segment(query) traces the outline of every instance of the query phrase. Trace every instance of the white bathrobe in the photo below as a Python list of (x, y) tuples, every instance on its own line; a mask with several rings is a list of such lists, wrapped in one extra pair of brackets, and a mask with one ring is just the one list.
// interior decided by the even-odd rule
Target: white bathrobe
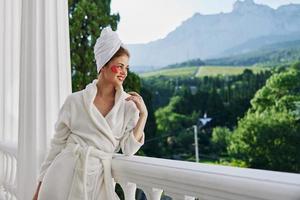
[(134, 102), (124, 100), (130, 95), (123, 91), (123, 87), (117, 88), (115, 96), (115, 104), (109, 113), (104, 117), (98, 110), (93, 102), (97, 92), (97, 78), (83, 90), (69, 95), (61, 109), (55, 127), (56, 132), (51, 142), (51, 147), (45, 160), (41, 167), (41, 171), (38, 180), (42, 182), (39, 194), (39, 200), (114, 200), (119, 199), (114, 191), (114, 186), (111, 173), (111, 160), (114, 153), (119, 151), (120, 147), (125, 155), (134, 155), (144, 143), (144, 132), (141, 141), (137, 141), (133, 134), (133, 130), (138, 120), (139, 112)]

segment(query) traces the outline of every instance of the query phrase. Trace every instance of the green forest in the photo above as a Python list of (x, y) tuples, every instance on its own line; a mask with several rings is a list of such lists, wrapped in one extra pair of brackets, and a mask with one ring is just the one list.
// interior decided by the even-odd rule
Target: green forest
[(164, 76), (142, 79), (143, 96), (149, 95), (152, 102), (148, 102), (152, 107), (154, 113), (152, 118), (153, 122), (148, 124), (147, 133), (149, 138), (143, 148), (145, 155), (168, 158), (194, 161), (194, 139), (192, 125), (196, 125), (198, 119), (207, 113), (213, 120), (200, 130), (199, 139), (199, 145), (200, 161), (216, 164), (292, 172), (300, 172), (300, 126), (299, 122), (300, 102), (300, 63), (284, 66), (257, 73), (254, 73), (247, 68), (242, 74), (229, 76), (193, 77), (189, 78), (185, 77), (168, 77)]
[[(204, 65), (200, 59), (185, 62), (168, 66), (163, 70), (174, 69), (178, 70), (170, 76), (168, 73), (141, 75), (130, 72), (124, 84), (125, 91), (136, 91), (142, 95), (147, 106), (149, 114), (145, 131), (146, 137), (145, 144), (137, 154), (147, 156), (190, 161), (195, 161), (193, 125), (199, 125), (199, 118), (206, 114), (213, 119), (205, 126), (199, 127), (198, 136), (200, 162), (290, 172), (300, 172), (300, 66), (299, 49), (286, 49), (274, 52), (270, 51), (264, 53), (230, 58), (206, 61), (205, 65), (234, 66), (246, 65), (250, 67), (237, 74), (196, 76), (195, 70)], [(110, 0), (92, 1), (69, 0), (70, 41), (71, 46), (72, 87), (74, 92), (82, 89), (97, 76), (93, 52), (93, 46), (102, 29), (109, 25), (116, 31), (120, 18), (119, 14), (110, 14)], [(267, 70), (254, 71), (250, 68), (259, 65)]]

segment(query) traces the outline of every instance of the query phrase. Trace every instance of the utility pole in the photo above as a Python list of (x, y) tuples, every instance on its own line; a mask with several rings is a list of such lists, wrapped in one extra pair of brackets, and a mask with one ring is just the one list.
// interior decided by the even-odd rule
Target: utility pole
[(194, 133), (195, 147), (195, 152), (196, 162), (199, 162), (198, 146), (198, 129), (197, 125), (193, 125), (194, 129)]
[[(198, 145), (198, 122), (197, 125), (193, 125), (194, 131), (195, 148), (195, 154), (196, 162), (199, 162), (199, 158)], [(201, 123), (201, 125), (199, 126), (199, 130), (200, 129), (206, 125), (206, 124), (212, 120), (212, 118), (208, 118), (206, 112), (203, 117), (204, 118), (199, 118), (199, 121), (197, 121)]]

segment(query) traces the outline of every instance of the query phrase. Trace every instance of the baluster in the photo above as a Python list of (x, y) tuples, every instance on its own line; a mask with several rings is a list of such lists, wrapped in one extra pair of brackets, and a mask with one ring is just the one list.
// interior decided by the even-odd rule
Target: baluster
[(7, 183), (10, 187), (12, 183), (12, 175), (13, 167), (12, 169), (13, 160), (12, 162), (13, 157), (9, 154), (7, 154), (7, 161), (8, 165), (7, 176), (8, 176), (7, 181)]
[(197, 198), (194, 197), (185, 195), (185, 198), (183, 199), (188, 200), (195, 200)]
[(12, 177), (11, 184), (14, 185), (14, 189), (16, 185), (16, 180), (17, 166), (17, 161), (15, 157), (12, 157), (12, 172), (11, 179)]
[(124, 182), (120, 183), (120, 184), (124, 192), (125, 198), (125, 200), (135, 200), (136, 189), (136, 185), (135, 183), (127, 182)]
[(146, 195), (147, 199), (148, 200), (160, 200), (161, 198), (161, 196), (163, 191), (162, 189), (152, 188), (152, 190), (146, 189), (144, 191)]
[(9, 199), (9, 193), (6, 189), (5, 194), (5, 199)]
[(0, 192), (1, 190), (1, 185), (4, 180), (4, 154), (0, 149)]
[(1, 184), (0, 189), (0, 199), (2, 199), (0, 200), (5, 199), (5, 190), (3, 186)]
[(7, 153), (4, 153), (3, 159), (4, 163), (4, 165), (3, 170), (4, 168), (3, 173), (4, 171), (3, 176), (4, 185), (5, 185), (7, 184), (9, 180), (8, 177), (8, 172), (7, 174), (9, 166), (8, 165), (8, 158)]
[(13, 154), (0, 150), (0, 196), (0, 200), (16, 200), (16, 179), (17, 161)]

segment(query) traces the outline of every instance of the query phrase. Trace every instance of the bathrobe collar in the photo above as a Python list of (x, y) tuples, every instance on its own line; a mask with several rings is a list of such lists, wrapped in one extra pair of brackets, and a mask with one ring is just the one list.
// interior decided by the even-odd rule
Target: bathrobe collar
[(116, 89), (114, 106), (113, 107), (105, 117), (103, 116), (93, 103), (97, 93), (97, 87), (98, 79), (94, 79), (90, 85), (89, 83), (83, 91), (84, 102), (87, 109), (91, 118), (96, 126), (97, 126), (99, 130), (102, 134), (106, 135), (109, 140), (116, 146), (117, 144), (116, 138), (114, 136), (112, 129), (109, 125), (107, 121), (108, 116), (111, 115), (116, 114), (118, 109), (122, 104), (121, 102), (126, 100), (124, 99), (129, 96), (126, 92), (124, 92), (122, 85)]

